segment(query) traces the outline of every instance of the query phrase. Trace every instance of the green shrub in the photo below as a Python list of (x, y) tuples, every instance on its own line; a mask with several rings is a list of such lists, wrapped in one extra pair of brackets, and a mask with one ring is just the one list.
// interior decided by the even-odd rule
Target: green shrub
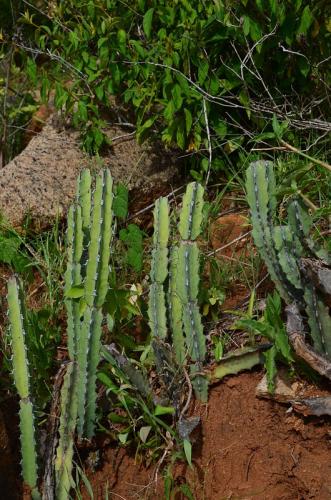
[[(111, 96), (118, 96), (134, 111), (137, 137), (141, 141), (154, 132), (166, 143), (195, 154), (201, 171), (224, 168), (221, 158), (215, 154), (210, 166), (209, 146), (228, 155), (258, 133), (259, 140), (271, 140), (276, 137), (270, 122), (274, 113), (285, 129), (293, 127), (312, 130), (305, 120), (327, 117), (328, 105), (321, 109), (310, 105), (312, 93), (315, 100), (324, 99), (327, 86), (330, 82), (327, 59), (331, 46), (330, 8), (327, 1), (311, 3), (307, 0), (245, 0), (234, 2), (223, 1), (135, 0), (128, 4), (119, 0), (80, 1), (66, 0), (51, 3), (41, 2), (40, 10), (45, 12), (44, 20), (40, 23), (40, 12), (27, 5), (21, 21), (34, 29), (34, 40), (28, 44), (18, 43), (15, 47), (31, 54), (25, 66), (32, 82), (40, 87), (42, 98), (46, 101), (51, 88), (55, 89), (55, 106), (71, 114), (74, 125), (81, 129), (84, 147), (90, 151), (97, 151), (108, 141), (102, 131), (109, 116), (105, 112), (111, 108)], [(298, 112), (308, 105), (302, 116)], [(290, 102), (291, 116), (287, 111)]]

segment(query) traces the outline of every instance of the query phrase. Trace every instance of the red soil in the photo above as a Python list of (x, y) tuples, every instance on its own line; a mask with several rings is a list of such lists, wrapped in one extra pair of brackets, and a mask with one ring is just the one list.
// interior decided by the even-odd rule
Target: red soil
[[(287, 412), (288, 406), (269, 401), (256, 399), (255, 388), (261, 376), (260, 372), (242, 374), (228, 379), (211, 390), (208, 406), (200, 409), (202, 420), (201, 432), (193, 447), (193, 470), (185, 464), (174, 465), (172, 472), (176, 485), (181, 484), (186, 479), (197, 500), (247, 499), (268, 500), (331, 499), (331, 466), (330, 457), (331, 451), (330, 438), (331, 424), (330, 419), (315, 418), (311, 417), (307, 418)], [(134, 458), (122, 450), (116, 451), (110, 448), (104, 451), (103, 464), (100, 470), (95, 472), (87, 472), (96, 499), (103, 500), (107, 485), (110, 498), (139, 499), (165, 498), (161, 473), (156, 484), (154, 480), (155, 467), (146, 468), (136, 464)], [(185, 497), (176, 495), (177, 500)]]

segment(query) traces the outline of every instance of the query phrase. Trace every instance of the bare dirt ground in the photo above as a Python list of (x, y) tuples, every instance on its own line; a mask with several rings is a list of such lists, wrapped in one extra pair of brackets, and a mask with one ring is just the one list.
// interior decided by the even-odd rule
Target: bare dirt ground
[[(200, 409), (202, 420), (201, 430), (193, 449), (193, 470), (183, 463), (174, 467), (173, 472), (175, 483), (179, 484), (185, 480), (189, 482), (197, 500), (221, 500), (226, 499), (287, 500), (312, 499), (325, 500), (331, 498), (331, 465), (330, 460), (331, 446), (330, 442), (331, 420), (314, 417), (303, 417), (287, 411), (289, 406), (256, 398), (255, 393), (256, 386), (261, 377), (261, 371), (251, 373), (244, 373), (238, 376), (231, 377), (211, 390), (208, 406)], [(144, 499), (165, 498), (162, 481), (154, 482), (154, 466), (147, 469), (137, 463), (128, 451), (109, 449), (103, 452), (103, 463), (98, 471), (86, 471), (96, 499), (104, 499), (107, 488), (111, 498), (134, 499)], [(186, 497), (177, 495), (176, 499)]]

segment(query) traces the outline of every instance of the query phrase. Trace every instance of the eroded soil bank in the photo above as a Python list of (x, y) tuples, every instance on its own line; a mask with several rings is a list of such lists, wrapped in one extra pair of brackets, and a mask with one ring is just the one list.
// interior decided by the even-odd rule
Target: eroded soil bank
[[(189, 482), (197, 500), (247, 499), (268, 500), (317, 499), (322, 500), (331, 499), (331, 448), (330, 441), (331, 423), (330, 419), (300, 416), (288, 411), (288, 406), (266, 400), (261, 400), (255, 397), (256, 386), (261, 377), (261, 372), (242, 374), (228, 379), (211, 390), (208, 406), (198, 409), (202, 417), (202, 426), (194, 446), (194, 467), (191, 471), (184, 463), (174, 467), (173, 475), (178, 485), (185, 479)], [(165, 498), (162, 481), (153, 481), (155, 468), (151, 467), (147, 469), (135, 463), (134, 457), (130, 457), (124, 450), (117, 451), (110, 448), (103, 451), (103, 462), (99, 470), (87, 473), (96, 499), (105, 499), (105, 492), (108, 488), (109, 498), (140, 499)], [(176, 499), (185, 498), (177, 495)]]

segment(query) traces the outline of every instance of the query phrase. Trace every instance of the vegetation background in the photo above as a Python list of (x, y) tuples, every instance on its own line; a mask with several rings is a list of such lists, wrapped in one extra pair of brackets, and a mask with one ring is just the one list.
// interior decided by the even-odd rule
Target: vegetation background
[[(0, 169), (26, 147), (33, 119), (45, 120), (37, 114), (43, 106), (56, 113), (62, 123), (79, 131), (82, 147), (89, 155), (111, 155), (111, 141), (105, 132), (110, 125), (119, 125), (140, 142), (161, 140), (166, 148), (185, 160), (185, 182), (196, 180), (206, 187), (207, 199), (203, 209), (205, 240), (200, 242), (202, 257), (201, 269), (202, 281), (197, 299), (207, 331), (207, 362), (217, 362), (236, 345), (238, 317), (251, 332), (242, 342), (252, 345), (261, 331), (274, 345), (269, 361), (269, 375), (276, 376), (276, 360), (293, 366), (293, 356), (288, 347), (280, 297), (259, 286), (267, 280), (262, 261), (250, 244), (244, 256), (226, 255), (220, 266), (211, 243), (214, 221), (219, 215), (221, 204), (228, 195), (227, 208), (249, 215), (244, 184), (244, 173), (249, 163), (260, 158), (275, 161), (277, 208), (274, 219), (284, 223), (287, 203), (297, 197), (308, 207), (315, 237), (321, 239), (327, 249), (331, 249), (330, 229), (331, 87), (331, 5), (328, 0), (125, 0), (0, 0)], [(36, 235), (28, 220), (19, 233), (2, 223), (0, 234), (0, 265), (6, 278), (14, 271), (24, 283), (29, 308), (26, 312), (29, 326), (28, 345), (38, 425), (44, 426), (51, 404), (54, 375), (66, 355), (63, 291), (65, 232), (63, 221), (58, 220), (51, 229)], [(130, 363), (147, 377), (154, 376), (155, 362), (152, 351), (146, 299), (149, 289), (151, 221), (128, 218), (129, 195), (125, 185), (115, 187), (113, 211), (117, 218), (108, 293), (105, 303), (107, 339), (115, 342)], [(169, 465), (179, 458), (192, 463), (192, 448), (189, 439), (179, 440), (172, 417), (174, 408), (142, 398), (125, 371), (118, 368), (112, 357), (106, 357), (97, 381), (108, 395), (98, 415), (98, 432), (109, 432), (120, 446), (132, 446), (148, 463), (167, 457)], [(9, 338), (6, 332), (6, 305), (4, 297), (1, 304), (3, 362), (1, 384), (5, 395), (13, 395), (12, 389)], [(222, 329), (221, 336), (213, 330), (223, 312), (224, 297), (244, 287), (245, 298)], [(165, 496), (171, 499), (173, 480), (170, 465), (165, 475)], [(76, 486), (82, 478), (87, 490), (90, 483), (78, 466)], [(177, 488), (188, 498), (193, 498), (188, 483)], [(174, 208), (170, 223), (172, 234), (176, 225), (177, 213)], [(283, 339), (283, 349), (277, 349), (276, 336)], [(262, 313), (259, 299), (267, 299)]]

